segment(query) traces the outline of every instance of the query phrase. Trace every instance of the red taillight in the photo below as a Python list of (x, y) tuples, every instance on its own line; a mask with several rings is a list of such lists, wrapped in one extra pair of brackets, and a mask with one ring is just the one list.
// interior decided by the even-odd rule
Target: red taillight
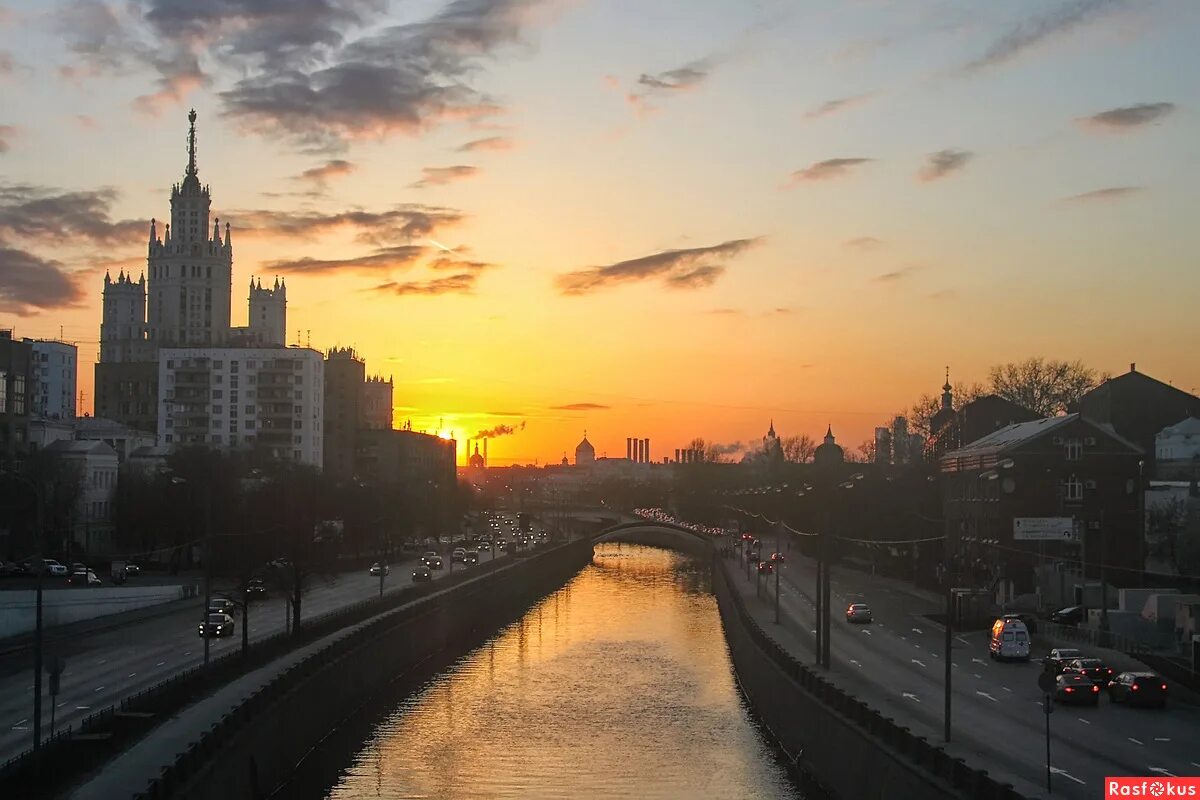
[(1094, 685), (1092, 688), (1093, 693), (1098, 693), (1099, 691), (1099, 687)]
[(1166, 691), (1168, 687), (1167, 686), (1165, 683), (1161, 685), (1161, 689), (1164, 691)]
[(1139, 688), (1140, 687), (1136, 684), (1133, 684), (1131, 688), (1133, 691), (1137, 691)]
[(1065, 690), (1065, 692), (1069, 693), (1074, 691), (1073, 687), (1066, 687)]

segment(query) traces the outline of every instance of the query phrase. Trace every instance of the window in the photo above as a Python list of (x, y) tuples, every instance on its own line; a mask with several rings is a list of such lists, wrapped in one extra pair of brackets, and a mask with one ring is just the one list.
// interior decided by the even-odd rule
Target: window
[(218, 415), (223, 413), (223, 405), (213, 405), (212, 409), (212, 413)]
[(251, 404), (247, 404), (244, 408), (245, 413), (249, 415), (253, 415), (255, 411), (255, 407)]
[(304, 423), (300, 420), (293, 420), (293, 429), (302, 429)]
[(1082, 443), (1077, 437), (1066, 440), (1064, 448), (1065, 454), (1066, 461), (1080, 461), (1082, 454)]
[(246, 420), (244, 426), (246, 430), (251, 430), (255, 428), (255, 420)]
[(172, 434), (166, 434), (165, 437), (166, 443), (172, 443), (173, 439), (173, 438)]
[(224, 369), (224, 362), (221, 360), (214, 360), (211, 366), (215, 369)]
[(219, 428), (221, 423), (221, 419), (214, 418), (211, 422), (211, 428)]
[(214, 389), (216, 390), (212, 390), (212, 399), (223, 399), (223, 391), (218, 389)]
[(1064, 499), (1068, 501), (1079, 501), (1083, 499), (1083, 485), (1076, 475), (1073, 474), (1063, 482)]

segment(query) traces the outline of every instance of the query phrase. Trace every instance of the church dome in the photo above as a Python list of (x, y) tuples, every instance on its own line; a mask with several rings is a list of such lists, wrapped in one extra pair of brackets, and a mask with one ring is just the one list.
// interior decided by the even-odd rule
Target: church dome
[(575, 464), (580, 464), (591, 463), (595, 461), (595, 448), (588, 440), (585, 432), (584, 437), (575, 450)]
[(814, 462), (818, 464), (827, 464), (842, 463), (844, 460), (844, 452), (842, 447), (836, 444), (835, 438), (832, 432), (830, 425), (825, 436), (823, 443), (816, 448), (814, 454)]

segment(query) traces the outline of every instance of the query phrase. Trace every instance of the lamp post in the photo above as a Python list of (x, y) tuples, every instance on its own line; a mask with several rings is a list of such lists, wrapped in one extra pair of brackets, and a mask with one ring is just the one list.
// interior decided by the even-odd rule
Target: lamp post
[[(203, 494), (203, 522), (204, 528), (202, 553), (204, 572), (204, 608), (202, 614), (202, 623), (207, 622), (208, 610), (211, 604), (212, 553), (211, 542), (211, 494), (209, 485), (204, 484), (201, 490)], [(203, 664), (206, 669), (210, 662), (210, 639), (206, 630), (203, 639)], [(171, 477), (172, 484), (179, 485), (189, 484), (188, 479), (176, 475)]]
[(34, 568), (35, 582), (35, 620), (33, 702), (33, 751), (39, 754), (41, 747), (42, 683), (43, 657), (43, 579), (45, 568), (41, 550), (45, 539), (43, 511), (43, 491), (40, 483), (16, 472), (5, 471), (3, 476), (12, 478), (33, 488), (35, 504), (35, 532), (36, 552), (31, 561)]

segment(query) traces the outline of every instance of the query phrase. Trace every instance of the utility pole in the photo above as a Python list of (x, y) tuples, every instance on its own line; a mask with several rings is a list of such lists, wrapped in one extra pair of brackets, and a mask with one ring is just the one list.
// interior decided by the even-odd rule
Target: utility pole
[(783, 562), (780, 547), (781, 534), (784, 523), (781, 517), (776, 527), (776, 553), (781, 556), (776, 562), (774, 571), (775, 575), (774, 621), (776, 625), (780, 623), (780, 572)]
[(1109, 624), (1107, 604), (1106, 558), (1106, 531), (1103, 508), (1099, 517), (1100, 531), (1100, 554), (1099, 558), (1100, 564), (1101, 601), (1100, 622), (1100, 629), (1103, 634), (1102, 639), (1107, 647), (1107, 634), (1109, 630)]
[(945, 599), (946, 603), (944, 645), (944, 741), (951, 742), (952, 667), (952, 653), (953, 599), (953, 584), (952, 571), (948, 568), (946, 572), (946, 578)]
[[(34, 749), (35, 753), (40, 752), (41, 740), (42, 688), (43, 652), (43, 576), (45, 565), (40, 556), (41, 549), (44, 542), (44, 527), (42, 489), (40, 483), (34, 482), (36, 510), (36, 530), (38, 558), (35, 562), (36, 588), (36, 609), (34, 663), (34, 716), (33, 723)], [(40, 771), (40, 763), (35, 759), (35, 764)]]
[[(211, 537), (211, 499), (210, 488), (206, 483), (203, 488), (204, 508), (204, 571), (205, 603), (202, 620), (206, 622), (211, 600), (212, 554)], [(203, 639), (204, 649), (203, 664), (206, 669), (210, 661), (210, 639), (206, 627)]]
[(818, 531), (816, 546), (817, 563), (816, 568), (816, 583), (814, 593), (815, 655), (815, 663), (819, 665), (823, 664), (822, 651), (823, 646), (822, 623), (823, 617), (822, 613), (823, 581), (823, 554), (822, 550), (824, 538), (822, 531)]

